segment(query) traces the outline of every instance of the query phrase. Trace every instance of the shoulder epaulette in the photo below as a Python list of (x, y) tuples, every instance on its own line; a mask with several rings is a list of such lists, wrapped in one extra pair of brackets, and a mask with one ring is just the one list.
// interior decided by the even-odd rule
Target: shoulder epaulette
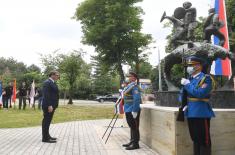
[(129, 93), (136, 85), (138, 89), (141, 93), (142, 91), (142, 90), (140, 86), (139, 85), (138, 86), (136, 82), (135, 84), (134, 84), (124, 91), (124, 95)]
[(210, 77), (212, 81), (212, 90), (215, 90), (216, 88), (216, 82), (213, 76), (214, 75), (209, 74), (205, 74), (205, 75), (201, 80), (198, 85), (198, 87), (201, 87), (205, 81), (207, 77)]

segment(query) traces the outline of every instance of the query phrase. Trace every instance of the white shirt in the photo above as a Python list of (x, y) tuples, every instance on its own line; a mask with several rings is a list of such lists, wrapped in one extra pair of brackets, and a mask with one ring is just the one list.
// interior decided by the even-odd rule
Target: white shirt
[(55, 81), (50, 77), (49, 79), (54, 83)]
[(193, 74), (193, 78), (195, 78), (202, 72), (200, 72), (194, 75)]

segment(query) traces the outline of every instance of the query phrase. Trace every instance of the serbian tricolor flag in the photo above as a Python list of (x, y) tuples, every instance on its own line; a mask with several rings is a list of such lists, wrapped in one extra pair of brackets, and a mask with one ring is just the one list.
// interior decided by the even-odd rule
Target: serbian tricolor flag
[[(219, 16), (219, 20), (223, 22), (225, 26), (220, 29), (220, 32), (224, 34), (225, 38), (225, 41), (224, 48), (228, 49), (229, 52), (229, 41), (227, 25), (226, 10), (225, 4), (225, 0), (214, 0), (214, 7), (216, 12)], [(224, 60), (218, 59), (212, 63), (211, 70), (211, 74), (218, 75), (231, 76), (232, 74), (231, 67), (231, 63), (229, 59), (227, 58)], [(219, 40), (218, 38), (214, 36), (214, 43), (215, 45), (219, 45)]]
[(13, 89), (12, 102), (15, 103), (16, 101), (16, 79), (14, 79)]

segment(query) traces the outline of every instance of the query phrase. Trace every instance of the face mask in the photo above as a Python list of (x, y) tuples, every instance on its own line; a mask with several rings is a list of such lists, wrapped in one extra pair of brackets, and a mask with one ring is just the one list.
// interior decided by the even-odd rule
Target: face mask
[(127, 79), (126, 77), (125, 82), (129, 83), (130, 81), (128, 77)]
[(192, 75), (195, 71), (194, 67), (190, 66), (191, 67), (187, 67), (187, 73), (190, 75)]

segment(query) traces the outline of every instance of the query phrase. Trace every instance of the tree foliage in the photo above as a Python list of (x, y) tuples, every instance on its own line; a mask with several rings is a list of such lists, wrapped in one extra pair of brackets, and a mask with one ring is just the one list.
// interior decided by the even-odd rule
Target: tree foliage
[(148, 45), (150, 39), (150, 35), (145, 35), (140, 32), (141, 30), (142, 19), (140, 19), (140, 15), (144, 12), (141, 8), (134, 5), (135, 3), (143, 1), (141, 0), (115, 0), (84, 0), (78, 7), (74, 16), (75, 19), (80, 21), (82, 25), (83, 37), (83, 43), (85, 43), (94, 46), (98, 54), (98, 61), (99, 61), (118, 71), (119, 74), (122, 80), (124, 80), (124, 75), (122, 67), (122, 64), (125, 64), (131, 60), (138, 63), (139, 59), (140, 58), (136, 59), (142, 51), (138, 48)]
[[(138, 73), (139, 78), (150, 79), (151, 73), (153, 69), (152, 65), (148, 62), (141, 62), (139, 65), (139, 75)], [(130, 69), (136, 72), (136, 70), (135, 66), (131, 66), (132, 69)]]
[(8, 85), (7, 84), (15, 79), (16, 79), (17, 83), (17, 87), (24, 81), (27, 85), (28, 87), (32, 82), (34, 79), (36, 83), (41, 83), (44, 77), (42, 75), (39, 67), (34, 64), (28, 67), (23, 62), (19, 62), (16, 60), (12, 58), (5, 58), (1, 57), (0, 60), (0, 79), (3, 83), (4, 87)]
[(33, 64), (28, 67), (27, 68), (27, 72), (36, 72), (41, 73), (41, 68), (37, 66), (34, 64)]
[(120, 77), (119, 76), (115, 70), (110, 69), (110, 67), (105, 64), (100, 62), (101, 61), (97, 61), (97, 57), (93, 57), (93, 64), (92, 64), (95, 70), (93, 75), (92, 82), (92, 90), (94, 94), (103, 95), (109, 94), (112, 93), (117, 93), (119, 88), (120, 81)]
[[(152, 87), (154, 91), (158, 91), (159, 89), (159, 70), (157, 65), (156, 67), (151, 70), (150, 78), (152, 83)], [(167, 90), (167, 86), (164, 80), (162, 79), (164, 79), (163, 70), (163, 62), (161, 62), (161, 67), (162, 71), (161, 74), (162, 84), (162, 88), (163, 90)]]
[(88, 95), (90, 95), (85, 93), (90, 93), (91, 88), (90, 87), (90, 83), (91, 66), (84, 61), (82, 57), (82, 55), (83, 51), (81, 50), (78, 51), (74, 50), (75, 51), (68, 53), (70, 54), (62, 54), (57, 51), (47, 55), (41, 55), (42, 64), (44, 65), (45, 70), (44, 72), (45, 74), (53, 69), (57, 69), (60, 72), (61, 78), (58, 82), (59, 87), (65, 94), (68, 93), (69, 99), (68, 105), (73, 103), (72, 98), (73, 100), (75, 94), (77, 99), (81, 95), (84, 99), (84, 94)]
[(235, 0), (225, 0), (226, 6), (227, 19), (228, 25), (229, 34), (230, 40), (229, 39), (230, 43), (230, 50), (234, 52), (235, 54)]

